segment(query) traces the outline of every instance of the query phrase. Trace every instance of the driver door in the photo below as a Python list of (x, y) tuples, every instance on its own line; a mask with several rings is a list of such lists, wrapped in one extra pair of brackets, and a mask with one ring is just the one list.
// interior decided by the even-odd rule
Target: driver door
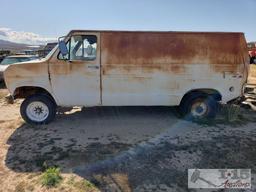
[(50, 78), (52, 85), (53, 92), (57, 100), (58, 105), (65, 106), (94, 106), (101, 105), (100, 86), (100, 33), (89, 33), (83, 34), (79, 33), (77, 34), (73, 34), (67, 42), (66, 44), (69, 52), (69, 54), (64, 58), (58, 50), (55, 54), (55, 59), (51, 59), (49, 64), (50, 74)]

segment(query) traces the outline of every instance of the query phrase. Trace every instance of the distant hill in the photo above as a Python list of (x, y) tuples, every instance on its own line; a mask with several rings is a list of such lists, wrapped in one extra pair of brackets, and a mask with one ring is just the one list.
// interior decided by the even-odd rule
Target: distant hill
[(28, 49), (35, 49), (32, 47), (33, 48), (29, 47), (32, 45), (24, 44), (16, 43), (4, 40), (1, 40), (0, 38), (0, 50), (9, 50), (15, 52)]

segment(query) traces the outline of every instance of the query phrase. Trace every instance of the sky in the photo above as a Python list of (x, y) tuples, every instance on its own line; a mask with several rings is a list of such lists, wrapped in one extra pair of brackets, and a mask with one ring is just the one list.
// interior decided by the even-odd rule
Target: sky
[(15, 0), (0, 0), (0, 39), (8, 40), (21, 43), (38, 44), (42, 44), (49, 41), (55, 41), (57, 37), (67, 34), (70, 30), (74, 29), (133, 30), (175, 31), (217, 31), (244, 32), (246, 36), (247, 41), (256, 41), (256, 27), (255, 23), (256, 11), (256, 0), (72, 0)]

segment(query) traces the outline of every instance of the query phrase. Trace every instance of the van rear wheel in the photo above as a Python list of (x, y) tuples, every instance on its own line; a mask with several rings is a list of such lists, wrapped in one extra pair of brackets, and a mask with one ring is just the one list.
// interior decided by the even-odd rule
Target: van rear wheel
[(22, 117), (27, 123), (32, 124), (37, 124), (35, 125), (42, 124), (46, 124), (52, 121), (54, 118), (56, 114), (56, 105), (55, 103), (49, 96), (41, 94), (34, 94), (36, 95), (32, 95), (26, 98), (21, 105), (20, 110), (21, 115)]
[(180, 110), (182, 114), (186, 119), (191, 120), (209, 118), (213, 118), (216, 116), (217, 110), (217, 101), (212, 97), (208, 95), (191, 95), (181, 103), (180, 108)]

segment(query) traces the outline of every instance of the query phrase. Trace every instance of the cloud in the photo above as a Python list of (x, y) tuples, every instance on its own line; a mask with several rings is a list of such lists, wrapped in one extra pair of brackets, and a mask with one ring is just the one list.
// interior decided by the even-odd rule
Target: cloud
[(0, 26), (0, 38), (2, 38), (6, 40), (18, 43), (22, 43), (34, 45), (43, 44), (45, 44), (49, 42), (53, 42), (57, 41), (57, 38), (53, 38), (43, 37), (40, 35), (30, 32), (19, 31), (15, 31), (9, 28), (1, 28)]

